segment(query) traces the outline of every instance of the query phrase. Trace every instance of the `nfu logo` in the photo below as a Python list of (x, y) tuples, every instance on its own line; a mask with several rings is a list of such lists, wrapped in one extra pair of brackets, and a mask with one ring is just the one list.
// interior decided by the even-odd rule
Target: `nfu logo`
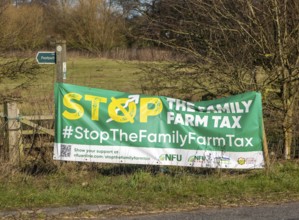
[(197, 156), (195, 155), (190, 157), (189, 156), (188, 162), (192, 162), (193, 163), (198, 162), (202, 162), (206, 161), (207, 157), (206, 159), (206, 156), (198, 155)]
[(162, 154), (164, 155), (160, 155), (159, 158), (160, 161), (182, 161), (182, 155), (176, 154)]

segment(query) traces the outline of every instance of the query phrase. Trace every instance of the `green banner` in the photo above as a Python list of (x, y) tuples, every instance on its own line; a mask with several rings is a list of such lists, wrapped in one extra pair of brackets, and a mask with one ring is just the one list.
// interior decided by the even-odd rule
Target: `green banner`
[(132, 94), (60, 83), (56, 83), (55, 88), (55, 136), (54, 159), (72, 161), (83, 161), (107, 163), (119, 163), (181, 166), (235, 168), (241, 169), (256, 168), (262, 168), (264, 164), (262, 148), (262, 106), (260, 93), (252, 92), (215, 100), (198, 102), (194, 103), (169, 97)]

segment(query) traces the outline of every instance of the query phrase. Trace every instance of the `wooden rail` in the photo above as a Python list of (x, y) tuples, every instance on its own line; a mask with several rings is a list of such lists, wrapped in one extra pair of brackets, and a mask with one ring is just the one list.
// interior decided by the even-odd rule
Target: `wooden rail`
[[(45, 128), (35, 123), (34, 123), (27, 119), (23, 117), (22, 116), (19, 120), (20, 122), (29, 126), (35, 129), (36, 130), (23, 130), (21, 133), (25, 135), (28, 135), (37, 133), (38, 130), (39, 132), (40, 133), (44, 133), (48, 134), (52, 136), (54, 136), (54, 130), (52, 129)], [(34, 119), (37, 120), (50, 120), (48, 119)]]

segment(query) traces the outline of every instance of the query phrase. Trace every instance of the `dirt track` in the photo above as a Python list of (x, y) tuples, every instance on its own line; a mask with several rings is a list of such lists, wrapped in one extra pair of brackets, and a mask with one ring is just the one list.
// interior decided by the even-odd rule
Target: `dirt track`
[(175, 219), (200, 220), (215, 220), (221, 219), (238, 220), (242, 219), (249, 220), (254, 220), (258, 219), (265, 220), (282, 220), (280, 219), (289, 220), (299, 220), (299, 202), (292, 202), (288, 203), (265, 205), (252, 207), (248, 206), (231, 208), (202, 208), (198, 210), (189, 211), (151, 214), (138, 211), (142, 214), (135, 215), (134, 208), (121, 206), (103, 205), (85, 205), (74, 207), (46, 208), (27, 210), (4, 211), (0, 212), (0, 219), (108, 219), (131, 220), (135, 219), (146, 220), (171, 220)]

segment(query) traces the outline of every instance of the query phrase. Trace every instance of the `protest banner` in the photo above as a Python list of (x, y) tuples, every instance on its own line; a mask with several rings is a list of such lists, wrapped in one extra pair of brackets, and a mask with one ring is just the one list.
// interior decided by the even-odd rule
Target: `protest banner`
[(229, 97), (208, 101), (195, 102), (195, 103), (169, 97), (132, 94), (60, 83), (55, 83), (55, 130), (54, 159), (58, 160), (109, 163), (188, 166), (195, 167), (247, 169), (264, 168), (263, 145), (263, 128), (261, 94), (257, 92), (249, 92)]

